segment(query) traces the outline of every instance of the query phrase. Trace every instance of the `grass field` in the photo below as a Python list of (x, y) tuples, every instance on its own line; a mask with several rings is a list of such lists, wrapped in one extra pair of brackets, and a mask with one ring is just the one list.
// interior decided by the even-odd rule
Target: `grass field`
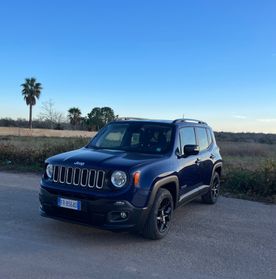
[(272, 202), (276, 203), (276, 144), (270, 144), (235, 142), (225, 142), (218, 142), (224, 162), (223, 173), (223, 191), (225, 195), (255, 200), (260, 200)]
[(85, 131), (73, 130), (63, 130), (43, 129), (30, 129), (14, 127), (0, 127), (0, 136), (11, 136), (32, 137), (62, 137), (60, 138), (67, 137), (85, 137), (90, 138), (96, 134), (96, 132)]
[(7, 169), (22, 170), (38, 171), (42, 171), (44, 164), (45, 159), (53, 155), (63, 152), (79, 148), (85, 145), (89, 142), (90, 138), (84, 137), (67, 138), (57, 137), (34, 137), (0, 136), (0, 167)]
[(224, 161), (224, 172), (230, 170), (234, 168), (239, 169), (246, 169), (254, 171), (264, 165), (266, 161), (276, 160), (276, 144), (247, 143), (241, 142), (217, 142), (218, 146), (220, 147), (220, 151)]
[[(223, 190), (226, 195), (234, 195), (238, 197), (270, 201), (276, 200), (276, 144), (265, 144), (250, 142), (239, 142), (221, 141), (218, 142), (224, 162), (223, 175)], [(44, 164), (44, 160), (48, 157), (58, 153), (79, 148), (87, 144), (91, 138), (83, 137), (43, 137), (5, 136), (0, 136), (0, 168), (5, 169), (35, 171), (42, 171)]]

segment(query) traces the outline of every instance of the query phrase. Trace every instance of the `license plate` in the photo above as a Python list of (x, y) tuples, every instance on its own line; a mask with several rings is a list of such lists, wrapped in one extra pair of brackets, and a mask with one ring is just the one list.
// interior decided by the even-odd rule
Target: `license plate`
[(80, 212), (81, 208), (81, 202), (76, 200), (74, 200), (58, 197), (58, 201), (57, 202), (59, 207), (70, 209), (77, 210), (79, 210)]

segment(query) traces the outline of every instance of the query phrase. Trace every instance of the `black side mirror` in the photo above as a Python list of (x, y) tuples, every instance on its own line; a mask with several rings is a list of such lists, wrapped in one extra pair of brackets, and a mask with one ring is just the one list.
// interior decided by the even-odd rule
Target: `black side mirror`
[(184, 148), (184, 155), (188, 156), (191, 155), (197, 155), (199, 152), (199, 146), (197, 145), (185, 145)]

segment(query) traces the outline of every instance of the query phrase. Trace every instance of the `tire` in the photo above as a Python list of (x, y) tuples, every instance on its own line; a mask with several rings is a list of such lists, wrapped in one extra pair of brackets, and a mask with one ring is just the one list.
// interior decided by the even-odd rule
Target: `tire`
[(157, 193), (156, 197), (150, 212), (142, 233), (144, 237), (150, 239), (155, 240), (160, 239), (167, 235), (170, 228), (174, 204), (173, 203), (173, 199), (171, 193), (166, 189), (160, 188)]
[(202, 201), (205, 203), (210, 204), (214, 204), (216, 203), (219, 196), (220, 188), (220, 177), (218, 173), (219, 172), (214, 172), (213, 176), (212, 177), (210, 186), (209, 190), (206, 194), (202, 195)]

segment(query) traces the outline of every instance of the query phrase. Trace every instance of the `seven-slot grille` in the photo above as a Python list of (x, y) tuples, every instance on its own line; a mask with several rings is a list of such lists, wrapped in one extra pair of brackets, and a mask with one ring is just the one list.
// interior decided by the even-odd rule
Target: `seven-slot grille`
[(105, 172), (101, 170), (97, 170), (91, 169), (92, 170), (85, 169), (68, 167), (60, 166), (54, 166), (53, 179), (54, 182), (69, 184), (73, 184), (72, 185), (85, 187), (87, 186), (91, 188), (96, 187), (97, 189), (101, 189), (102, 188), (104, 184)]

